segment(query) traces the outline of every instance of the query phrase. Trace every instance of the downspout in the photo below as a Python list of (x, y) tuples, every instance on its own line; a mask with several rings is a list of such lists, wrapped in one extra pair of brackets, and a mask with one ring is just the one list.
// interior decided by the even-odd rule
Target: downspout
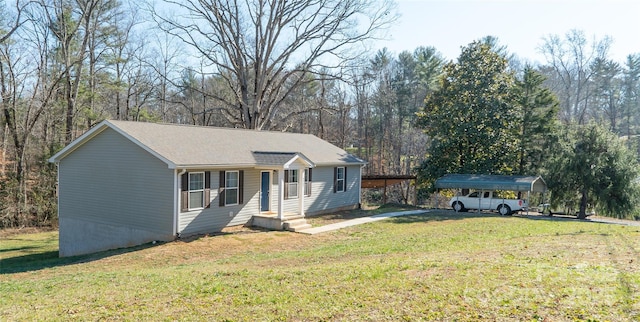
[(365, 166), (366, 165), (361, 165), (359, 169), (359, 175), (360, 181), (358, 187), (358, 198), (359, 196), (358, 204), (358, 208), (361, 209), (362, 209), (362, 186), (361, 188), (362, 182), (362, 170)]
[(56, 183), (56, 193), (57, 207), (58, 227), (60, 226), (60, 192), (59, 194), (60, 188), (60, 172), (59, 161), (55, 163), (57, 172)]
[(174, 238), (178, 238), (178, 225), (180, 209), (181, 201), (181, 193), (179, 192), (180, 180), (181, 176), (186, 172), (186, 169), (183, 169), (178, 172), (178, 169), (175, 169), (174, 192), (174, 213), (173, 228), (173, 232)]

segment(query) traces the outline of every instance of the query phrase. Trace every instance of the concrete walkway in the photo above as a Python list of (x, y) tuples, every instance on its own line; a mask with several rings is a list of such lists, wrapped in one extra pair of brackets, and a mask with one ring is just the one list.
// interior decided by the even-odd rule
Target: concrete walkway
[(352, 226), (387, 219), (387, 218), (425, 213), (430, 212), (427, 210), (412, 210), (408, 211), (385, 213), (371, 216), (367, 217), (363, 217), (336, 223), (323, 226), (310, 228), (298, 231), (300, 233), (313, 235), (314, 234), (322, 233)]

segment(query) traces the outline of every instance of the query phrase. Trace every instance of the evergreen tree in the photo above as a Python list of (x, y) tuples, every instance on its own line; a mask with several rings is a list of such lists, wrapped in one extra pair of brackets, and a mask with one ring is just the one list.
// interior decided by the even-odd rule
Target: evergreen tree
[(593, 118), (599, 122), (607, 122), (612, 132), (620, 134), (620, 125), (623, 119), (623, 111), (621, 107), (620, 101), (622, 86), (622, 81), (619, 76), (622, 70), (619, 64), (611, 60), (600, 58), (596, 58), (592, 64), (591, 68), (593, 71), (593, 97), (591, 100)]
[(524, 72), (521, 79), (516, 81), (515, 91), (517, 97), (516, 102), (520, 113), (519, 117), (518, 152), (518, 164), (515, 173), (521, 175), (537, 175), (547, 159), (547, 152), (557, 140), (557, 133), (559, 128), (558, 113), (558, 101), (551, 91), (542, 85), (546, 78), (529, 66), (525, 66)]
[(616, 135), (600, 126), (593, 124), (568, 128), (561, 137), (558, 151), (550, 163), (549, 170), (546, 176), (548, 186), (552, 193), (552, 205), (557, 205), (578, 200), (579, 208), (578, 218), (586, 219), (586, 209), (590, 203), (598, 212), (604, 215), (622, 218), (629, 217), (630, 213), (634, 210), (638, 194), (638, 187), (636, 181), (639, 175), (638, 166), (634, 156)]
[(491, 46), (483, 42), (476, 41), (464, 48), (457, 62), (447, 64), (444, 68), (440, 88), (426, 97), (424, 110), (420, 112), (418, 124), (431, 139), (426, 158), (419, 171), (421, 179), (428, 186), (437, 178), (447, 173), (493, 173), (508, 174), (515, 171), (517, 156), (517, 142), (514, 138), (518, 132), (518, 122), (514, 122), (518, 117), (513, 95), (514, 77), (508, 70), (507, 58), (493, 50)]
[(622, 121), (621, 131), (622, 135), (626, 135), (629, 140), (632, 134), (637, 134), (638, 115), (640, 104), (640, 54), (636, 54), (627, 56), (623, 70), (622, 99), (622, 106), (624, 118)]

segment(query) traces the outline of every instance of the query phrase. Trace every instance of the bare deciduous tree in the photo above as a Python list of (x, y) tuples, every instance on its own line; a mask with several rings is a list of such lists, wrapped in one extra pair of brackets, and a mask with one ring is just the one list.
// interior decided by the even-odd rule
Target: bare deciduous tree
[(163, 30), (180, 38), (211, 64), (211, 72), (224, 79), (233, 96), (225, 97), (210, 93), (215, 100), (219, 101), (233, 124), (240, 127), (256, 129), (270, 128), (272, 118), (288, 93), (308, 79), (305, 75), (328, 67), (335, 68), (343, 66), (360, 54), (364, 48), (363, 43), (375, 37), (377, 32), (395, 19), (393, 3), (385, 0), (308, 0), (300, 1), (266, 0), (241, 1), (237, 0), (165, 0), (165, 3), (175, 8), (174, 12), (184, 13), (171, 17), (156, 13), (155, 18)]
[(596, 58), (605, 59), (612, 40), (609, 36), (599, 40), (587, 41), (583, 31), (577, 30), (570, 30), (563, 39), (556, 35), (550, 35), (544, 39), (543, 44), (539, 49), (545, 56), (551, 75), (547, 75), (552, 90), (556, 92), (560, 100), (560, 116), (563, 122), (577, 122), (581, 124), (585, 124), (591, 94), (589, 85), (594, 72), (591, 66)]
[(6, 9), (4, 6), (4, 1), (2, 4), (3, 13), (1, 15), (0, 19), (3, 25), (0, 29), (0, 43), (4, 43), (25, 23), (30, 20), (27, 16), (29, 16), (28, 8), (36, 2), (34, 1), (26, 1), (16, 0), (14, 7), (15, 13), (14, 17), (8, 18), (4, 16)]
[(48, 28), (41, 23), (39, 12), (35, 7), (22, 7), (23, 13), (30, 17), (27, 22), (13, 32), (12, 36), (6, 38), (0, 44), (0, 108), (2, 112), (1, 122), (5, 131), (3, 146), (3, 152), (8, 150), (11, 161), (11, 169), (5, 179), (10, 188), (4, 191), (5, 195), (0, 204), (0, 227), (23, 225), (38, 224), (48, 219), (42, 219), (39, 212), (33, 221), (31, 217), (29, 188), (33, 188), (34, 184), (27, 184), (32, 179), (29, 167), (35, 167), (32, 159), (43, 153), (45, 142), (40, 142), (36, 133), (40, 131), (38, 126), (46, 116), (61, 76), (50, 68), (48, 57)]
[(73, 133), (79, 89), (85, 75), (84, 71), (89, 45), (93, 31), (95, 16), (100, 13), (104, 3), (100, 0), (79, 0), (71, 2), (66, 0), (41, 0), (47, 14), (49, 26), (58, 43), (57, 50), (64, 74), (63, 82), (64, 92), (64, 99), (66, 104), (65, 123), (65, 144), (70, 143), (74, 137)]

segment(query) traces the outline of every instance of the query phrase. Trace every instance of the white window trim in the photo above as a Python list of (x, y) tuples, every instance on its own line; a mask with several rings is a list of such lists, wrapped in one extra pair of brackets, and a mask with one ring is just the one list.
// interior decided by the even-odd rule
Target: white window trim
[[(205, 196), (205, 188), (206, 184), (205, 181), (206, 179), (205, 172), (189, 172), (188, 175), (188, 181), (187, 186), (189, 189), (187, 195), (188, 201), (187, 199), (188, 210), (190, 211), (195, 210), (199, 210), (204, 209), (204, 204), (207, 202), (204, 200)], [(191, 175), (193, 175), (194, 174), (201, 174), (202, 176), (202, 187), (201, 189), (191, 190)], [(191, 193), (194, 192), (201, 192), (202, 194), (202, 205), (199, 207), (191, 208)]]
[[(299, 198), (298, 194), (299, 174), (298, 169), (289, 169), (289, 181), (285, 184), (287, 184), (287, 199), (297, 199)], [(296, 175), (295, 177), (296, 181), (291, 181), (293, 177), (292, 175), (293, 171), (296, 171)], [(295, 186), (295, 189), (292, 189), (292, 186)], [(296, 193), (293, 196), (292, 193)]]
[[(345, 171), (345, 167), (337, 167), (336, 174), (336, 183), (337, 187), (336, 188), (336, 192), (345, 192), (346, 184)], [(342, 181), (342, 190), (340, 190), (340, 184), (337, 183), (341, 181)], [(340, 179), (340, 169), (342, 169), (342, 179)]]
[[(239, 194), (240, 178), (239, 171), (237, 170), (233, 170), (231, 171), (225, 171), (225, 176), (224, 180), (225, 184), (224, 190), (225, 196), (225, 207), (228, 206), (232, 206), (239, 205)], [(238, 184), (234, 187), (230, 187), (232, 188), (227, 187), (227, 176), (231, 173), (236, 173), (237, 183)], [(236, 191), (236, 202), (234, 203), (227, 203), (228, 199), (226, 194), (228, 190), (229, 189), (235, 189)]]

